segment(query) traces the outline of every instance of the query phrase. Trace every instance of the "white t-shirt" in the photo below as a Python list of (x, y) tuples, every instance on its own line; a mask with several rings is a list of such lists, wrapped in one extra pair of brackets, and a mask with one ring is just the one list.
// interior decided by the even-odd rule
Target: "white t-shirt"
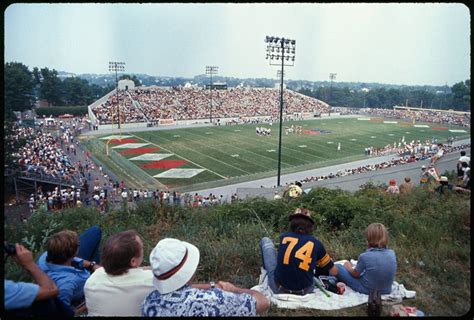
[(142, 268), (131, 268), (126, 274), (118, 276), (108, 275), (103, 267), (96, 270), (87, 280), (84, 287), (84, 291), (88, 313), (89, 316), (141, 316), (141, 304), (146, 296), (154, 290), (153, 283), (153, 274), (151, 270), (146, 270)]

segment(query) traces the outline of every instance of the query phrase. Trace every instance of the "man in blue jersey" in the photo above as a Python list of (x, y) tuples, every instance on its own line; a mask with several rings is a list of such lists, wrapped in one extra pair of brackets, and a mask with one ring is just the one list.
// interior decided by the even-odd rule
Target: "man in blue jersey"
[(287, 293), (300, 295), (304, 295), (313, 291), (314, 287), (314, 277), (321, 275), (337, 275), (338, 270), (330, 257), (327, 253), (322, 243), (312, 235), (314, 223), (311, 217), (311, 212), (305, 208), (297, 208), (294, 213), (290, 215), (290, 231), (282, 234), (279, 238), (278, 252), (275, 248), (272, 240), (265, 236), (260, 242), (260, 245), (262, 253), (263, 265), (267, 272), (269, 286), (274, 293)]

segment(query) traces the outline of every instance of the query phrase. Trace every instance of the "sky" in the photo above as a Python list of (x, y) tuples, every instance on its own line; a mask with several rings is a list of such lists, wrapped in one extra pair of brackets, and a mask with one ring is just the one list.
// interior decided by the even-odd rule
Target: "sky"
[(388, 3), (371, 4), (367, 3), (324, 4), (308, 3), (225, 3), (93, 4), (11, 4), (4, 12), (4, 62), (21, 62), (29, 67), (44, 67), (76, 73), (108, 73), (109, 61), (125, 62), (126, 73), (146, 74), (156, 76), (189, 77), (205, 73), (205, 66), (218, 66), (218, 76), (244, 78), (276, 78), (278, 67), (270, 65), (265, 58), (266, 50), (265, 36), (277, 36), (296, 40), (295, 66), (285, 67), (285, 77), (294, 80), (329, 81), (329, 73), (336, 73), (336, 82), (372, 82), (413, 85), (451, 85), (470, 78), (470, 11), (464, 4)]

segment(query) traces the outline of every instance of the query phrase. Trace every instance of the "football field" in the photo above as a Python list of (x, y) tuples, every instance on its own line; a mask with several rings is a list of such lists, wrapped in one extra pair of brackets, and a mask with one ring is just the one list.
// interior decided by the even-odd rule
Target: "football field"
[[(278, 124), (250, 124), (245, 125), (219, 126), (134, 132), (122, 131), (120, 136), (116, 133), (93, 138), (88, 143), (89, 148), (97, 158), (118, 176), (130, 185), (146, 188), (165, 188), (185, 191), (253, 180), (276, 175), (278, 163)], [(466, 138), (470, 136), (470, 129), (429, 123), (412, 123), (391, 119), (356, 117), (283, 122), (283, 128), (293, 125), (303, 126), (300, 134), (283, 132), (281, 162), (282, 174), (364, 159), (364, 148), (371, 146), (380, 147), (397, 142), (404, 138), (406, 142), (437, 138), (438, 142), (445, 143), (448, 137)], [(271, 129), (272, 136), (258, 136), (255, 131), (257, 126)], [(105, 149), (108, 141), (109, 157), (105, 156)]]

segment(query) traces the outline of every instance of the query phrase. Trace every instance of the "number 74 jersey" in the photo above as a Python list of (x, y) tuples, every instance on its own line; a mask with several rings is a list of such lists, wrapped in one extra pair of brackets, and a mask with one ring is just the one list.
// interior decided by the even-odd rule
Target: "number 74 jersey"
[(327, 253), (322, 243), (312, 235), (305, 235), (292, 232), (286, 232), (280, 236), (280, 240), (278, 248), (277, 265), (275, 273), (275, 278), (284, 288), (292, 290), (301, 290), (313, 285), (314, 270), (319, 267), (326, 273), (334, 264), (330, 257)]

